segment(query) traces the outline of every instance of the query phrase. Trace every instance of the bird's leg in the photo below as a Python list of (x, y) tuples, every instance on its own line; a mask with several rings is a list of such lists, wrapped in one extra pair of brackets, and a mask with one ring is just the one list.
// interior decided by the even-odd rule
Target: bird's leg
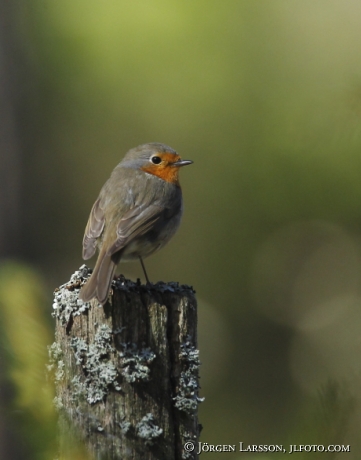
[(145, 277), (148, 285), (149, 284), (150, 284), (149, 278), (148, 278), (144, 263), (143, 262), (142, 258), (143, 257), (139, 256), (140, 261)]

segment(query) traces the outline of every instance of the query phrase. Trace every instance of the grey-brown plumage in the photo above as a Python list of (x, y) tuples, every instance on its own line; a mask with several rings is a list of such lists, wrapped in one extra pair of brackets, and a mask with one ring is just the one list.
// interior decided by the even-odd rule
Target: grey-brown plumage
[(88, 260), (99, 248), (99, 255), (93, 273), (81, 290), (79, 297), (84, 301), (88, 301), (95, 297), (103, 305), (107, 300), (111, 284), (117, 264), (121, 261), (147, 257), (165, 245), (178, 229), (182, 214), (182, 194), (178, 179), (179, 167), (193, 163), (188, 160), (182, 161), (177, 153), (168, 146), (159, 143), (143, 144), (129, 151), (124, 158), (116, 167), (101, 190), (98, 198), (94, 204), (86, 227), (83, 242), (83, 259)]

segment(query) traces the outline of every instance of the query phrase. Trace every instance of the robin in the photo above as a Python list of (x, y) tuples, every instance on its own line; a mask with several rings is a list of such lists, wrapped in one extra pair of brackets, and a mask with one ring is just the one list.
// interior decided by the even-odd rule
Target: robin
[(178, 176), (180, 167), (194, 163), (189, 160), (182, 160), (175, 150), (161, 143), (148, 143), (129, 150), (121, 162), (116, 166), (107, 182), (103, 186), (92, 208), (83, 239), (83, 259), (87, 260), (93, 256), (98, 248), (99, 254), (93, 273), (80, 292), (79, 298), (85, 302), (95, 298), (102, 304), (106, 303), (117, 264), (121, 261), (139, 259), (148, 284), (149, 280), (144, 267), (143, 259), (160, 249), (171, 239), (178, 229), (182, 214), (182, 193)]

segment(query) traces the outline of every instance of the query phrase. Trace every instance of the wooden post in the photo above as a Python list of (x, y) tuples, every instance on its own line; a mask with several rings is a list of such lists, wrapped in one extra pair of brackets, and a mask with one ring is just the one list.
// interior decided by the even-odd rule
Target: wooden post
[[(79, 289), (91, 272), (83, 265), (72, 277), (69, 283), (56, 290), (53, 308), (56, 319), (55, 343), (49, 348), (50, 362), (56, 385), (56, 395), (55, 402), (60, 414), (61, 438), (65, 439), (67, 430), (75, 429), (86, 444), (88, 450), (96, 459), (127, 459), (168, 460), (195, 459), (199, 432), (197, 406), (201, 400), (198, 396), (198, 378), (199, 362), (197, 346), (197, 311), (194, 290), (188, 286), (160, 282), (149, 286), (127, 280), (121, 276), (112, 283), (113, 294), (104, 308), (95, 301), (84, 303), (78, 299)], [(194, 444), (194, 451), (190, 446), (189, 442)]]

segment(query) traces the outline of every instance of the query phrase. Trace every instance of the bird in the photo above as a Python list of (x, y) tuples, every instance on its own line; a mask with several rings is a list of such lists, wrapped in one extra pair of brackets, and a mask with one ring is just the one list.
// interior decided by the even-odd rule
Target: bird
[(115, 167), (107, 181), (102, 188), (91, 210), (84, 234), (82, 255), (84, 260), (90, 259), (98, 248), (99, 254), (93, 272), (80, 291), (79, 297), (84, 303), (96, 298), (103, 306), (107, 301), (115, 271), (119, 262), (140, 259), (147, 283), (149, 283), (143, 260), (163, 247), (174, 235), (179, 227), (183, 211), (182, 192), (179, 181), (179, 170), (184, 166), (192, 164), (192, 160), (183, 160), (174, 149), (162, 143), (153, 142), (141, 145), (128, 151), (120, 163)]

